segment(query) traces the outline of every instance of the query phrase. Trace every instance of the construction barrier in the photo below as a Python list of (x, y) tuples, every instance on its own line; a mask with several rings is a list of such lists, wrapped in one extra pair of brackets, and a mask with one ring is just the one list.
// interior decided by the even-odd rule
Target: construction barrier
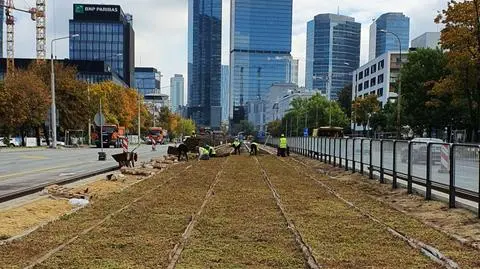
[(440, 168), (438, 172), (441, 173), (449, 173), (450, 169), (450, 146), (448, 145), (442, 145), (441, 148), (440, 157), (441, 155), (441, 164)]
[(122, 146), (123, 152), (128, 152), (128, 146), (129, 142), (128, 137), (127, 139), (126, 137), (122, 139)]

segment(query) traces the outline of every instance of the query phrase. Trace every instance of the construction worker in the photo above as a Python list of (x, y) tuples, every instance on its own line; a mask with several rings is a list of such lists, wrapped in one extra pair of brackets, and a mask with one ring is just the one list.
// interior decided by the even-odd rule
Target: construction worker
[(194, 131), (192, 131), (192, 133), (191, 137), (196, 138), (196, 132)]
[(209, 154), (209, 150), (206, 145), (205, 147), (199, 147), (199, 160), (209, 160), (210, 158)]
[(237, 152), (239, 156), (240, 154), (241, 143), (238, 138), (235, 138), (235, 139), (232, 145), (233, 146), (235, 150), (234, 154), (237, 155)]
[(212, 157), (216, 157), (216, 152), (214, 147), (207, 145), (206, 146), (206, 147), (209, 151), (209, 156)]
[(252, 143), (251, 141), (250, 151), (250, 155), (255, 155), (256, 157), (258, 150), (258, 145), (257, 143), (253, 141)]
[(282, 157), (286, 157), (286, 153), (288, 145), (287, 144), (287, 139), (284, 134), (282, 134), (280, 139), (279, 148), (279, 153)]

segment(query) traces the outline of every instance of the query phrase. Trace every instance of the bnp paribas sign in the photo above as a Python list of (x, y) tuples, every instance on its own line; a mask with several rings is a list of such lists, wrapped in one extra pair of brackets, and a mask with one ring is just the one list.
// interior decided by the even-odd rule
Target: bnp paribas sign
[(96, 5), (78, 4), (74, 4), (74, 19), (91, 20), (105, 20), (118, 19), (121, 12), (120, 6), (112, 5)]

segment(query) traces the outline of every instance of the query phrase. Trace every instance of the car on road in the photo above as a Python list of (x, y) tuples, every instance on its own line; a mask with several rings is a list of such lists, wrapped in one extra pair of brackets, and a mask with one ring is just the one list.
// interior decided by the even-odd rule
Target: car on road
[(16, 138), (10, 138), (0, 137), (0, 147), (17, 147), (21, 146), (21, 142), (20, 139)]
[[(411, 160), (413, 164), (426, 164), (427, 160), (427, 147), (428, 143), (445, 143), (441, 139), (431, 138), (414, 138), (409, 142), (413, 143), (411, 155)], [(438, 144), (431, 145), (431, 160), (434, 166), (435, 165), (441, 162), (441, 149), (442, 145)], [(408, 160), (408, 146), (401, 151), (401, 161), (405, 164)]]

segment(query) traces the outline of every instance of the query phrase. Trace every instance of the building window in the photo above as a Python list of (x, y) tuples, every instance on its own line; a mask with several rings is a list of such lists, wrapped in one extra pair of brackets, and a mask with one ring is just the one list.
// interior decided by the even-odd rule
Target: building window
[(367, 93), (363, 95), (363, 98), (366, 98), (368, 95), (368, 93)]
[(365, 68), (364, 74), (365, 72), (365, 77), (369, 76), (369, 68), (368, 68), (366, 70)]
[(376, 79), (374, 76), (370, 81), (370, 85), (373, 86), (377, 85), (376, 84)]
[(358, 77), (359, 81), (361, 79), (363, 79), (363, 71), (361, 71), (362, 72), (359, 72)]
[(384, 91), (383, 88), (381, 88), (377, 90), (377, 96), (382, 97), (384, 93), (382, 92)]
[(364, 84), (364, 89), (368, 89), (369, 87), (369, 81), (365, 81)]
[(381, 60), (378, 64), (378, 70), (380, 70), (384, 69), (384, 60)]
[(370, 95), (375, 95), (376, 93), (376, 91), (372, 91), (371, 90)]
[(371, 74), (373, 74), (377, 71), (377, 67), (375, 64), (371, 66)]
[(362, 91), (363, 89), (363, 84), (361, 83), (359, 84), (358, 85), (358, 91)]
[(379, 75), (377, 80), (378, 84), (385, 82), (384, 81), (384, 74), (380, 74), (382, 75)]

